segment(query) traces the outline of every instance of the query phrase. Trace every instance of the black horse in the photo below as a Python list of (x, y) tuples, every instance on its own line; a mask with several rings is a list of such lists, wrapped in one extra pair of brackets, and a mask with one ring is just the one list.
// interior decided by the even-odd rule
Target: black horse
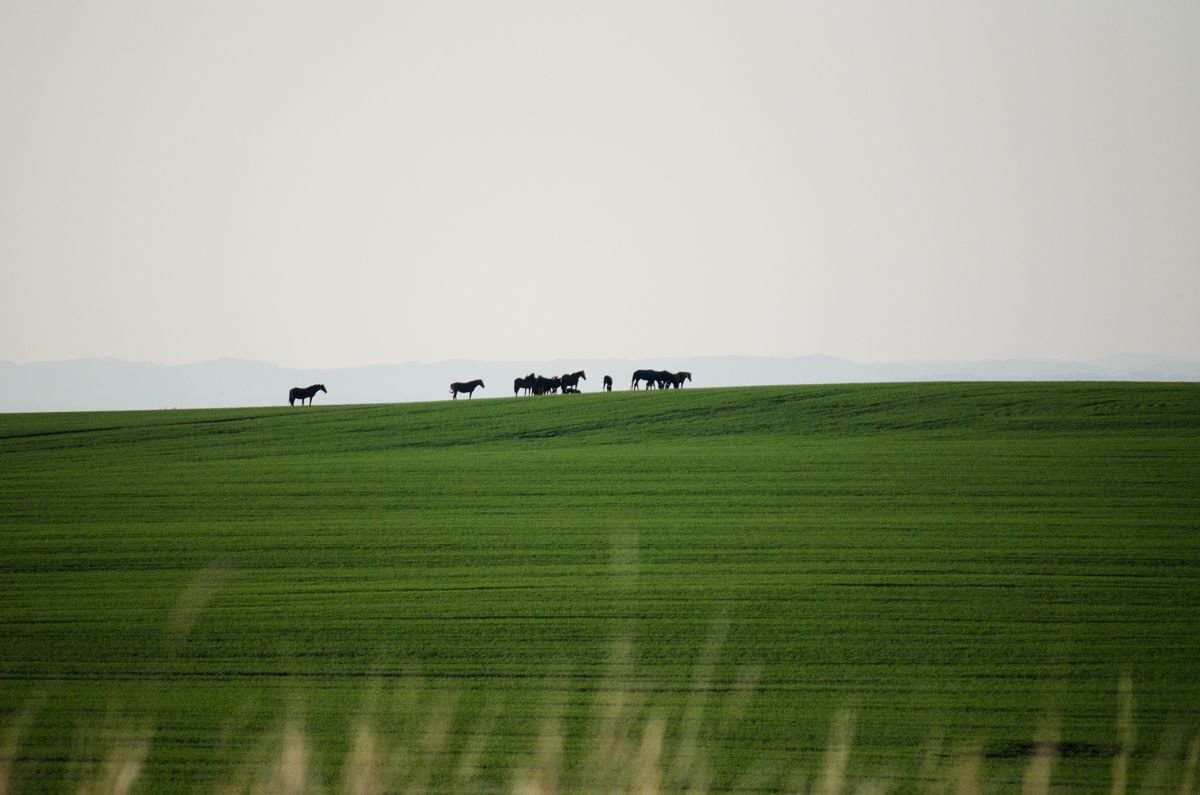
[(658, 389), (662, 390), (666, 388), (667, 384), (671, 382), (673, 378), (673, 374), (671, 372), (663, 370), (659, 370), (657, 371), (652, 371), (654, 375), (654, 381)]
[(647, 381), (647, 388), (656, 380), (655, 375), (656, 371), (643, 369), (634, 371), (631, 383), (631, 389), (639, 389), (639, 381)]
[(450, 384), (450, 392), (455, 400), (457, 395), (461, 391), (467, 393), (469, 398), (473, 397), (473, 392), (476, 388), (485, 387), (482, 379), (476, 379), (468, 382), (454, 382)]
[(562, 384), (562, 379), (559, 377), (548, 378), (540, 375), (535, 375), (533, 385), (533, 395), (539, 395), (556, 393)]
[(685, 381), (691, 381), (692, 376), (690, 372), (686, 371), (680, 371), (671, 375), (670, 383), (672, 387), (676, 389), (681, 388)]
[(608, 392), (611, 392), (613, 383), (612, 377), (606, 374), (603, 378), (603, 389)]
[(565, 394), (568, 389), (578, 390), (578, 383), (580, 379), (586, 380), (586, 374), (582, 370), (569, 374), (564, 374), (561, 378), (561, 385)]
[(533, 374), (527, 377), (519, 377), (514, 380), (514, 396), (518, 396), (523, 388), (527, 395), (533, 386)]
[(295, 402), (298, 398), (304, 406), (304, 400), (308, 400), (310, 406), (313, 396), (318, 392), (327, 393), (326, 387), (322, 384), (315, 384), (305, 388), (296, 387), (289, 390), (288, 401), (293, 407)]

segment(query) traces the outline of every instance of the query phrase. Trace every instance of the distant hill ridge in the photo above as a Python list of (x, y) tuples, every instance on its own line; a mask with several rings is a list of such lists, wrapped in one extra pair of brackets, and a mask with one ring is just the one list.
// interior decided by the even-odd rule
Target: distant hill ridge
[(600, 392), (603, 375), (612, 375), (615, 390), (628, 389), (631, 372), (642, 367), (692, 371), (695, 380), (685, 388), (750, 385), (925, 381), (1200, 381), (1200, 360), (1145, 356), (1110, 357), (1086, 362), (1023, 360), (863, 363), (827, 356), (815, 355), (785, 358), (737, 356), (685, 357), (649, 357), (645, 359), (595, 359), (489, 362), (458, 360), (429, 363), (406, 363), (345, 368), (300, 369), (238, 359), (221, 359), (186, 365), (164, 365), (100, 358), (25, 364), (0, 363), (0, 412), (117, 410), (285, 405), (289, 388), (324, 382), (329, 392), (317, 396), (315, 403), (390, 403), (449, 399), (449, 382), (481, 378), (486, 386), (472, 399), (513, 397), (513, 379), (533, 372), (550, 376), (583, 369), (588, 378), (580, 383), (583, 392)]

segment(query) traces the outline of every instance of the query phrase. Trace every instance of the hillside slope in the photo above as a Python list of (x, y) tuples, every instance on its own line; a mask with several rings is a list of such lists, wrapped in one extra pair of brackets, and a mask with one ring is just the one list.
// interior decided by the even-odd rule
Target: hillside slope
[(32, 791), (86, 778), (110, 745), (147, 747), (140, 778), (147, 791), (249, 786), (267, 771), (279, 743), (300, 727), (309, 779), (334, 786), (361, 748), (362, 725), (403, 765), (376, 763), (376, 775), (445, 792), (512, 789), (550, 734), (563, 737), (555, 773), (566, 790), (597, 788), (636, 765), (646, 737), (662, 735), (658, 771), (666, 789), (775, 790), (818, 768), (838, 714), (856, 715), (851, 775), (884, 775), (901, 788), (919, 780), (930, 734), (945, 734), (944, 758), (977, 746), (992, 782), (1020, 782), (1035, 733), (1052, 716), (1062, 754), (1054, 778), (1065, 792), (1105, 788), (1123, 744), (1116, 727), (1118, 681), (1134, 682), (1140, 734), (1130, 766), (1135, 779), (1183, 769), (1177, 748), (1157, 763), (1154, 754), (1171, 736), (1200, 730), (1200, 387), (1188, 384), (899, 384), (674, 391), (367, 406), (0, 416), (0, 515), (6, 516), (0, 566), (0, 722), (18, 750), (1, 773)]

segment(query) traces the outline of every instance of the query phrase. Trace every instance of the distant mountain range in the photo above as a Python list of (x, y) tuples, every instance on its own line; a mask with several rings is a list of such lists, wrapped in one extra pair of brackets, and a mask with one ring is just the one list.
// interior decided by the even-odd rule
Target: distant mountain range
[(317, 370), (293, 369), (253, 361), (222, 359), (195, 364), (170, 366), (103, 358), (24, 364), (0, 363), (0, 412), (111, 410), (255, 406), (285, 404), (289, 388), (323, 382), (329, 393), (316, 395), (316, 404), (413, 402), (449, 399), (449, 382), (482, 378), (487, 386), (476, 397), (512, 397), (513, 378), (534, 372), (548, 376), (584, 369), (583, 392), (600, 392), (603, 374), (612, 375), (616, 391), (628, 389), (632, 370), (643, 368), (689, 370), (695, 378), (687, 387), (912, 381), (1037, 380), (1200, 381), (1200, 361), (1146, 356), (1113, 357), (1085, 362), (1009, 360), (970, 362), (926, 362), (860, 363), (824, 355), (783, 358), (721, 356), (717, 357), (664, 357), (641, 360), (610, 359), (492, 362), (457, 360), (426, 364), (412, 363)]

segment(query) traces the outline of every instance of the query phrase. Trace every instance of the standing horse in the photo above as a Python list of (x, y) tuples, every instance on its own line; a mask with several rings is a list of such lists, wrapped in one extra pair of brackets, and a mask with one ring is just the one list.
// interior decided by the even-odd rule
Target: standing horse
[(561, 378), (561, 384), (565, 394), (567, 389), (578, 389), (578, 383), (580, 379), (586, 380), (586, 374), (582, 370), (569, 374), (564, 374)]
[(687, 371), (680, 371), (671, 375), (670, 383), (673, 388), (677, 389), (682, 387), (684, 381), (691, 381), (691, 373)]
[(514, 379), (514, 396), (518, 396), (521, 390), (525, 389), (527, 393), (532, 387), (532, 378), (520, 377)]
[(612, 377), (606, 374), (603, 378), (603, 389), (608, 392), (611, 392), (613, 383)]
[(639, 382), (643, 380), (647, 382), (647, 389), (655, 379), (654, 375), (655, 371), (651, 370), (636, 370), (633, 374), (631, 384), (631, 389), (639, 390)]
[(562, 378), (558, 377), (548, 378), (537, 374), (534, 378), (533, 394), (538, 395), (551, 394), (556, 392), (561, 385)]
[(295, 402), (298, 398), (303, 406), (306, 398), (311, 406), (311, 401), (316, 392), (328, 393), (323, 384), (315, 384), (305, 388), (296, 387), (289, 390), (288, 400), (289, 405), (294, 406)]
[(485, 387), (482, 379), (476, 379), (468, 382), (454, 382), (450, 384), (450, 392), (455, 400), (457, 395), (461, 391), (467, 393), (469, 398), (473, 397), (473, 392), (476, 388)]

